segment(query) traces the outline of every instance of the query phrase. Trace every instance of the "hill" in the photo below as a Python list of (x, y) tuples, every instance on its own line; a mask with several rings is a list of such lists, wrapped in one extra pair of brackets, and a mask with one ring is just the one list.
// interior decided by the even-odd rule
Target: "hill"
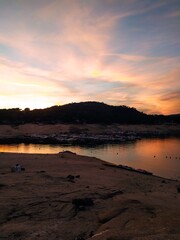
[(83, 102), (79, 103), (73, 103), (60, 106), (53, 106), (49, 108), (43, 109), (37, 109), (31, 110), (27, 108), (23, 110), (18, 108), (10, 109), (0, 109), (0, 124), (12, 124), (35, 123), (90, 123), (109, 124), (113, 123), (130, 124), (142, 124), (176, 123), (180, 123), (180, 114), (167, 116), (161, 115), (149, 115), (139, 111), (137, 109), (124, 106), (113, 106), (98, 102)]

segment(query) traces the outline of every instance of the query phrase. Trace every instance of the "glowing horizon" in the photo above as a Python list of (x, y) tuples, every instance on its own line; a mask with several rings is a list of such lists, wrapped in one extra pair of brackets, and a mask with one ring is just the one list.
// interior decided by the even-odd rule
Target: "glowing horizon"
[(180, 5), (179, 0), (158, 0), (153, 2), (149, 0), (90, 0), (54, 0), (50, 2), (46, 0), (1, 0), (0, 5), (0, 83), (0, 109), (18, 108), (22, 109), (27, 108), (34, 109), (43, 108), (75, 102), (95, 101), (113, 105), (125, 105), (149, 114), (173, 114), (180, 113), (180, 87), (179, 80), (180, 72), (179, 65), (180, 59), (179, 55), (180, 51), (179, 45), (180, 33), (179, 29)]

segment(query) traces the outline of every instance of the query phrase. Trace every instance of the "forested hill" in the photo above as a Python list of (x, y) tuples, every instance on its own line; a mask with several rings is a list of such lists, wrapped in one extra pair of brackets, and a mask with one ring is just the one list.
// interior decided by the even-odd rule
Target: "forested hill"
[(43, 109), (37, 109), (31, 110), (27, 108), (23, 110), (18, 108), (10, 109), (0, 109), (0, 124), (13, 124), (36, 123), (92, 123), (109, 124), (113, 123), (130, 124), (143, 124), (176, 123), (180, 123), (180, 114), (167, 116), (161, 115), (148, 115), (133, 108), (125, 106), (111, 106), (103, 103), (95, 102), (83, 102), (79, 103), (73, 103), (60, 106), (53, 106), (49, 108)]

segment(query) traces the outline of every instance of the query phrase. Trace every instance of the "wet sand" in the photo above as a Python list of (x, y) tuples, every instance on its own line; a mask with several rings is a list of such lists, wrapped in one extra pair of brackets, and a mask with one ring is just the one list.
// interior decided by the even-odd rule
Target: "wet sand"
[[(0, 239), (15, 240), (50, 240), (81, 240), (85, 239), (102, 240), (163, 240), (180, 240), (180, 182), (143, 174), (105, 165), (103, 161), (91, 157), (81, 156), (68, 152), (58, 154), (30, 154), (0, 153)], [(11, 167), (17, 163), (22, 164), (26, 171), (16, 172), (11, 172)]]

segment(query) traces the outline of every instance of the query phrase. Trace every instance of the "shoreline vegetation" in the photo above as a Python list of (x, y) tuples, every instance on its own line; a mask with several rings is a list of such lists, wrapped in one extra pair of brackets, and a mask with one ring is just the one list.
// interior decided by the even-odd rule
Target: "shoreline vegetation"
[(159, 138), (176, 137), (180, 137), (180, 124), (172, 125), (174, 124), (146, 125), (142, 124), (134, 125), (130, 125), (112, 124), (108, 125), (96, 124), (32, 124), (28, 124), (14, 125), (0, 125), (0, 144), (23, 143), (29, 143), (52, 144), (58, 144), (85, 145), (92, 144), (92, 145), (108, 143), (120, 143), (122, 142), (138, 140), (142, 138)]
[[(2, 239), (14, 240), (18, 239), (25, 240), (54, 240), (58, 239), (67, 240), (117, 240), (121, 239), (130, 240), (162, 240), (167, 239), (176, 240), (180, 240), (180, 207), (179, 203), (180, 197), (180, 182), (134, 171), (130, 171), (105, 162), (96, 158), (78, 155), (69, 151), (65, 151), (57, 154), (32, 154), (0, 153), (0, 160), (0, 230)], [(11, 172), (11, 168), (18, 164), (24, 167), (24, 171), (16, 172)]]

